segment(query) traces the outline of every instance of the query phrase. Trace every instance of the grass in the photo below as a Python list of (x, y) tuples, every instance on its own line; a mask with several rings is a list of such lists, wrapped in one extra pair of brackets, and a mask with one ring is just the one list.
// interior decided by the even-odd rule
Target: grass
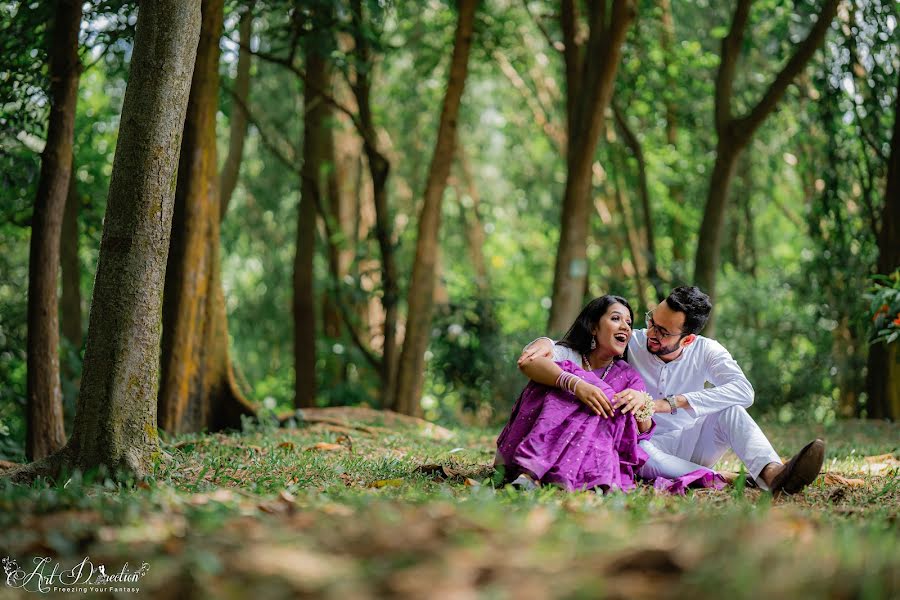
[[(863, 482), (854, 486), (820, 479), (801, 495), (774, 501), (765, 493), (741, 487), (690, 492), (684, 497), (660, 496), (644, 485), (632, 494), (565, 493), (551, 488), (525, 494), (491, 485), (494, 430), (458, 429), (449, 441), (425, 436), (415, 428), (370, 423), (365, 430), (320, 424), (293, 429), (250, 428), (241, 434), (184, 436), (163, 445), (167, 455), (151, 479), (130, 486), (78, 475), (58, 485), (39, 483), (27, 488), (0, 482), (0, 557), (9, 556), (31, 572), (33, 556), (46, 556), (68, 569), (86, 558), (117, 573), (127, 561), (130, 572), (148, 562), (148, 572), (137, 585), (152, 598), (286, 598), (301, 595), (330, 598), (409, 597), (562, 598), (628, 597), (829, 598), (888, 598), (900, 596), (900, 480), (897, 463), (899, 425), (848, 421), (826, 428), (762, 423), (776, 447), (787, 456), (815, 436), (828, 440), (826, 470)], [(416, 469), (425, 464), (442, 464), (453, 476), (445, 479)], [(30, 595), (0, 583), (0, 597)], [(727, 456), (722, 467), (738, 469), (736, 458)], [(328, 449), (307, 450), (323, 441)]]

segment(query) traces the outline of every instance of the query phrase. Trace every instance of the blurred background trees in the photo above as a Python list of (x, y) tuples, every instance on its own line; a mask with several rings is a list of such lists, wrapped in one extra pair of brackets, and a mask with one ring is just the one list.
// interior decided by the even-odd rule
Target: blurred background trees
[[(756, 409), (784, 419), (899, 418), (896, 319), (898, 251), (898, 5), (887, 0), (623, 1), (588, 3), (542, 0), (500, 0), (475, 7), (465, 83), (449, 140), (439, 134), (463, 3), (442, 0), (420, 3), (379, 1), (203, 0), (204, 27), (182, 144), (175, 215), (166, 281), (160, 427), (170, 431), (238, 426), (241, 414), (306, 406), (367, 404), (445, 420), (502, 421), (523, 383), (513, 359), (530, 339), (566, 325), (587, 298), (609, 291), (626, 295), (640, 315), (673, 285), (698, 282), (716, 291), (716, 336), (739, 360), (757, 391)], [(61, 382), (62, 404), (48, 392), (36, 396), (61, 411), (71, 432), (104, 214), (134, 38), (137, 2), (107, 0), (84, 3), (78, 37), (77, 103), (65, 113), (73, 122), (71, 159), (58, 158), (51, 174), (67, 182), (52, 208), (61, 220), (56, 243), (43, 224), (42, 163), (49, 164), (59, 63), (53, 61), (58, 3), (2, 2), (0, 11), (0, 458), (24, 458), (30, 389)], [(56, 299), (29, 282), (29, 268), (39, 265), (34, 243), (59, 246), (59, 284), (59, 323), (40, 322), (61, 334), (58, 348), (28, 320), (29, 294)], [(422, 265), (434, 291), (413, 283), (414, 263), (422, 243), (433, 245), (434, 259)], [(443, 184), (432, 188), (432, 156), (450, 147)], [(29, 364), (29, 337), (59, 363)], [(411, 325), (424, 342), (409, 347), (424, 365), (400, 354)], [(423, 228), (419, 219), (428, 196), (438, 225)], [(397, 386), (404, 368), (425, 378)]]

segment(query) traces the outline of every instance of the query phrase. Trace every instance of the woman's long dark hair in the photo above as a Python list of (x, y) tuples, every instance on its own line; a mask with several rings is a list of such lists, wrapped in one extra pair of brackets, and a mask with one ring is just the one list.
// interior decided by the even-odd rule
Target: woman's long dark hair
[(611, 305), (618, 303), (623, 305), (628, 309), (630, 317), (633, 323), (634, 318), (632, 309), (627, 300), (620, 296), (607, 294), (594, 299), (585, 306), (563, 338), (557, 343), (562, 346), (570, 348), (585, 356), (591, 352), (592, 329), (605, 314)]

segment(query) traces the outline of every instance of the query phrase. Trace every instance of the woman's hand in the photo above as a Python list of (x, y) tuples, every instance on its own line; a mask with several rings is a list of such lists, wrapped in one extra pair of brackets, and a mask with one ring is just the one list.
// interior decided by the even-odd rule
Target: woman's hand
[(623, 415), (633, 411), (644, 404), (647, 398), (645, 392), (628, 388), (615, 394), (613, 398), (613, 404)]
[(614, 410), (607, 397), (601, 389), (581, 379), (575, 389), (575, 394), (578, 399), (592, 410), (599, 416), (604, 418), (608, 418), (612, 416)]

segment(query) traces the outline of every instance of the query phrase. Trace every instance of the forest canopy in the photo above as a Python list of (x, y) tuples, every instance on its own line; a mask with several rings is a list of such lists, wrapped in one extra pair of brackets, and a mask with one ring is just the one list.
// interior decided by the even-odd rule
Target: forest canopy
[[(523, 383), (514, 361), (523, 346), (538, 336), (562, 334), (587, 299), (610, 292), (630, 299), (638, 326), (674, 285), (698, 285), (715, 299), (714, 319), (705, 332), (729, 349), (755, 388), (755, 409), (781, 419), (900, 418), (898, 355), (900, 320), (898, 144), (898, 3), (886, 0), (552, 2), (540, 0), (477, 2), (205, 0), (183, 131), (161, 310), (160, 428), (172, 432), (241, 426), (241, 415), (286, 412), (296, 407), (366, 405), (448, 422), (495, 424), (505, 417)], [(29, 388), (59, 405), (70, 433), (83, 370), (91, 304), (134, 50), (138, 3), (108, 0), (84, 3), (0, 2), (0, 459), (22, 461), (26, 453)], [(58, 319), (39, 337), (31, 322), (39, 289)], [(28, 343), (55, 336), (57, 348), (41, 364)], [(35, 256), (50, 257), (54, 270), (37, 272)]]

